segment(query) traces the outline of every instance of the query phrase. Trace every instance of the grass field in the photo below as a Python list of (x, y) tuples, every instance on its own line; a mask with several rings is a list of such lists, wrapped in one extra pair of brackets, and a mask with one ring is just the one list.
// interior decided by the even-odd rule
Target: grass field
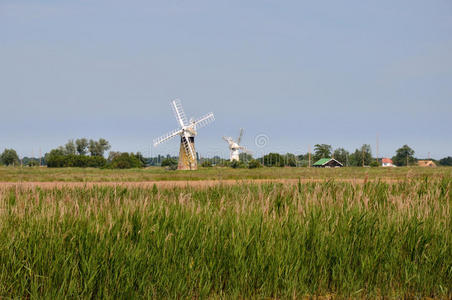
[[(199, 188), (187, 187), (164, 189), (153, 187), (116, 187), (106, 186), (43, 188), (18, 185), (14, 187), (0, 186), (0, 297), (11, 298), (207, 298), (293, 298), (309, 296), (375, 298), (384, 297), (423, 297), (452, 298), (452, 179), (449, 169), (401, 169), (369, 169), (314, 170), (302, 169), (260, 169), (254, 173), (249, 170), (223, 170), (222, 178), (240, 173), (243, 178), (286, 178), (327, 178), (321, 182), (301, 182), (297, 184), (267, 183), (246, 183)], [(195, 172), (170, 172), (159, 169), (122, 171), (102, 170), (64, 170), (30, 169), (22, 170), (2, 168), (0, 181), (104, 181), (181, 180), (207, 178), (218, 171), (214, 169)], [(342, 182), (340, 178), (361, 178), (365, 176), (375, 179), (388, 177), (399, 180), (392, 182), (373, 180), (363, 183)]]
[(214, 168), (201, 168), (196, 171), (171, 171), (158, 167), (153, 167), (145, 169), (116, 170), (108, 169), (80, 168), (61, 168), (57, 169), (36, 167), (32, 168), (26, 167), (22, 168), (14, 167), (0, 167), (0, 182), (124, 182), (161, 181), (231, 180), (250, 179), (313, 179), (318, 180), (333, 179), (337, 180), (352, 179), (393, 179), (418, 178), (427, 176), (432, 177), (452, 176), (452, 167), (428, 168), (412, 167), (390, 168), (364, 168), (352, 167), (332, 169), (312, 168), (270, 168), (250, 169)]

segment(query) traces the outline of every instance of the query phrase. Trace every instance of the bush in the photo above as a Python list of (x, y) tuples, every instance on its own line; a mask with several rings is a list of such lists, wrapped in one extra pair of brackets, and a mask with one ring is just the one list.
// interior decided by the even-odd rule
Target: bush
[(178, 163), (175, 159), (171, 158), (168, 158), (164, 159), (161, 163), (162, 168), (164, 166), (170, 166), (168, 167), (172, 166), (176, 165), (176, 167)]
[(46, 161), (49, 168), (52, 168), (65, 167), (65, 156), (63, 152), (59, 149), (52, 149), (49, 154), (48, 152), (45, 156)]
[(104, 167), (106, 164), (106, 158), (99, 156), (90, 156), (78, 155), (72, 154), (66, 155), (59, 149), (55, 149), (46, 155), (47, 167), (51, 168), (72, 167), (81, 167), (79, 168), (87, 167), (91, 167), (95, 168)]
[[(104, 157), (98, 156), (91, 156), (87, 158), (85, 167), (91, 167), (96, 168), (105, 167), (106, 165), (106, 160)], [(80, 157), (79, 155), (78, 157)]]
[(262, 167), (261, 163), (257, 160), (252, 160), (248, 163), (248, 167), (249, 169), (260, 168)]
[(443, 166), (452, 166), (452, 157), (450, 156), (443, 158), (439, 160), (439, 164)]
[(373, 161), (370, 163), (370, 167), (379, 167), (379, 163), (377, 161)]
[(201, 163), (201, 167), (212, 167), (212, 163), (208, 160), (206, 160)]
[(244, 168), (245, 166), (243, 162), (234, 160), (230, 163), (230, 167), (235, 169), (236, 168)]
[(165, 168), (168, 170), (172, 170), (173, 171), (178, 169), (178, 165), (176, 164), (168, 166)]
[(270, 167), (283, 167), (284, 165), (284, 159), (280, 154), (276, 153), (269, 153), (263, 157), (264, 165)]
[(142, 162), (137, 156), (132, 153), (121, 153), (121, 154), (114, 157), (111, 162), (109, 166), (109, 167), (114, 168), (120, 169), (139, 168), (143, 166)]
[(27, 166), (32, 167), (39, 166), (39, 162), (35, 160), (30, 160), (27, 164)]
[(224, 160), (220, 161), (217, 165), (221, 167), (229, 167), (231, 166), (231, 162), (228, 160)]

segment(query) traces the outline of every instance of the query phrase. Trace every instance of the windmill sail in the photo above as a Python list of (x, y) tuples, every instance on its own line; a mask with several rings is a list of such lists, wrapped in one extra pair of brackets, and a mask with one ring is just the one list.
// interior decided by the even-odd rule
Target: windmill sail
[(194, 122), (195, 128), (201, 128), (206, 126), (211, 123), (215, 120), (213, 113), (209, 113), (195, 121)]
[(239, 136), (237, 140), (237, 144), (240, 144), (241, 142), (241, 141), (243, 134), (243, 127), (242, 129), (241, 127)]
[(187, 119), (181, 103), (180, 100), (176, 99), (171, 102), (173, 110), (175, 114), (177, 120), (180, 126), (183, 127), (188, 125)]
[(179, 135), (183, 132), (182, 131), (181, 129), (176, 129), (168, 133), (167, 134), (153, 140), (154, 147), (155, 146), (156, 146)]

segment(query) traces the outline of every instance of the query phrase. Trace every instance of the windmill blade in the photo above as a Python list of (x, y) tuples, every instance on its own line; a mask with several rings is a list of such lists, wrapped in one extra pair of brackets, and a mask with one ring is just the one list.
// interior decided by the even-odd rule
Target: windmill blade
[(167, 134), (153, 140), (154, 147), (155, 147), (160, 144), (181, 134), (182, 132), (182, 130), (180, 129), (176, 129), (168, 133)]
[(183, 127), (188, 125), (187, 119), (181, 103), (179, 99), (176, 99), (172, 101), (171, 104), (177, 120), (180, 126)]
[(243, 134), (243, 127), (242, 129), (241, 127), (239, 136), (237, 140), (237, 144), (240, 144), (241, 142), (241, 141)]
[(195, 152), (192, 145), (189, 141), (189, 136), (187, 132), (184, 132), (184, 134), (182, 140), (182, 144), (183, 142), (184, 149), (187, 155), (188, 156), (190, 157), (192, 161), (196, 161), (196, 157)]
[(209, 113), (204, 116), (198, 119), (194, 122), (195, 128), (201, 128), (206, 126), (211, 123), (215, 120), (214, 115), (213, 113)]
[(228, 143), (229, 149), (231, 149), (233, 142), (231, 138), (229, 137), (223, 137), (223, 141), (224, 140)]

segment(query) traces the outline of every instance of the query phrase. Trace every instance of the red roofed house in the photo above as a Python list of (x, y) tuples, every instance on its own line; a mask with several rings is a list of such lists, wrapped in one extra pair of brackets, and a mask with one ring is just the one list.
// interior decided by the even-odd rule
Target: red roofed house
[(396, 167), (393, 163), (393, 161), (391, 159), (387, 158), (383, 158), (382, 161), (382, 167)]

